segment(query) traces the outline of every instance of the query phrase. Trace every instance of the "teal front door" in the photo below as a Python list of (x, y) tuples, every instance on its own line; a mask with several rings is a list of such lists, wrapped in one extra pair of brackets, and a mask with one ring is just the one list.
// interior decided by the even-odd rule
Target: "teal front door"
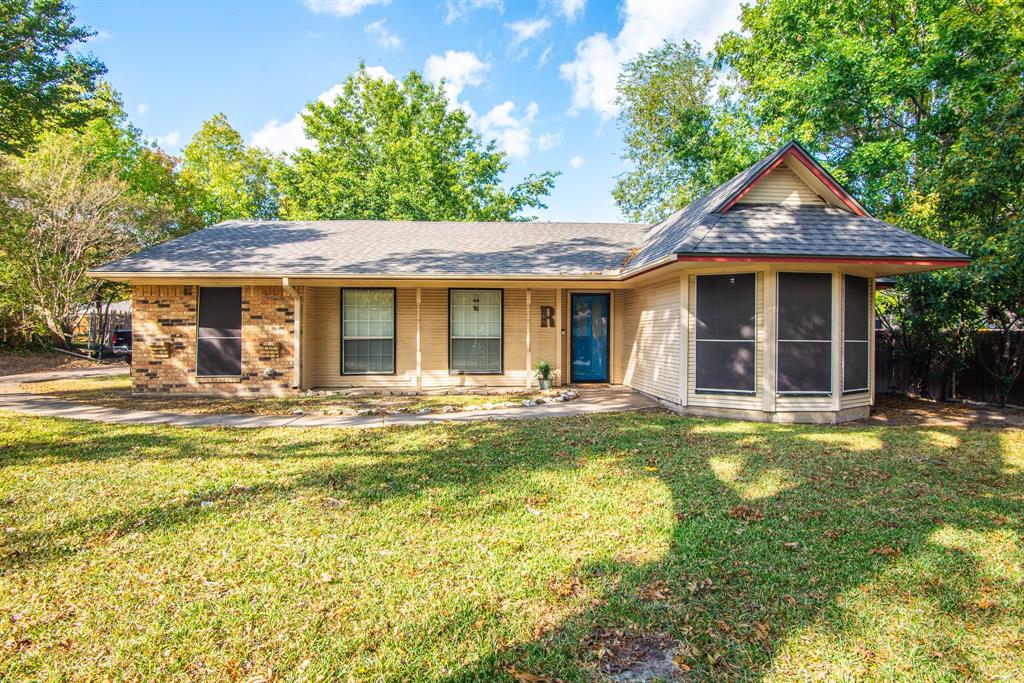
[(570, 338), (571, 364), (571, 383), (607, 383), (609, 379), (609, 338), (610, 316), (610, 294), (571, 294), (571, 334)]

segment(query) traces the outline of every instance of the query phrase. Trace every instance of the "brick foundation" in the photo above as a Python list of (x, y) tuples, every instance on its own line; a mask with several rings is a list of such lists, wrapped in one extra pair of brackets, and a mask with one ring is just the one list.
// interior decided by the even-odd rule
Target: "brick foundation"
[(279, 286), (242, 286), (242, 375), (236, 378), (196, 378), (196, 335), (198, 287), (189, 285), (155, 286), (133, 286), (133, 358), (132, 369), (133, 391), (137, 393), (159, 393), (267, 396), (292, 394), (294, 306), (292, 298)]

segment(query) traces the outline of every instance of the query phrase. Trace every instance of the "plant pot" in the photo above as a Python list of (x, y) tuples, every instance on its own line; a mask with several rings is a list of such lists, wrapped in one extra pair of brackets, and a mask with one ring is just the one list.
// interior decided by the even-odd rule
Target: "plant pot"
[(552, 380), (548, 379), (539, 379), (538, 381), (540, 390), (546, 391), (552, 389)]

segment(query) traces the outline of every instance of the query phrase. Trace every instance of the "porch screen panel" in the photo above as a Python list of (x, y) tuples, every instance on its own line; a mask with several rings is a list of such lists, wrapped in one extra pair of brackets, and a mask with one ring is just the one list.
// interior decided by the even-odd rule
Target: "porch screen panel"
[(449, 367), (451, 373), (478, 374), (498, 374), (502, 373), (503, 290), (467, 289), (452, 289), (449, 293)]
[(867, 278), (849, 275), (844, 275), (844, 340), (843, 387), (844, 393), (862, 392), (868, 390), (869, 380), (869, 355), (871, 327), (870, 319), (871, 315), (870, 286)]
[(342, 375), (393, 374), (395, 370), (394, 360), (395, 342), (395, 289), (347, 289), (342, 289)]
[(199, 287), (197, 343), (197, 376), (207, 377), (226, 376), (237, 376), (241, 374), (241, 340), (242, 334), (241, 287)]
[(832, 323), (832, 274), (804, 273), (779, 273), (778, 278), (778, 305), (777, 392), (784, 395), (827, 394), (831, 393)]
[(731, 275), (706, 275), (696, 277), (696, 324), (695, 391), (711, 393), (755, 393), (755, 344), (756, 310), (755, 294), (756, 280), (754, 273)]

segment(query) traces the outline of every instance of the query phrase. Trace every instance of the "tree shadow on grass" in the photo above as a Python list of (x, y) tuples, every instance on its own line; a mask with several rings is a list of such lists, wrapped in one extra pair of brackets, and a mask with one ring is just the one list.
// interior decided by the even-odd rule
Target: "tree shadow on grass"
[[(564, 621), (439, 680), (573, 680), (635, 672), (649, 654), (642, 640), (667, 636), (679, 644), (674, 653), (679, 676), (694, 680), (750, 680), (774, 670), (783, 677), (913, 676), (914, 666), (946, 678), (978, 677), (977, 657), (963, 650), (957, 630), (969, 620), (985, 626), (1021, 629), (1020, 607), (999, 611), (996, 596), (1020, 590), (1013, 580), (993, 578), (976, 548), (964, 547), (963, 532), (983, 546), (990, 531), (1024, 528), (1021, 471), (1006, 468), (999, 431), (969, 433), (954, 429), (801, 428), (716, 422), (673, 422), (672, 418), (623, 430), (623, 438), (650, 443), (649, 429), (678, 429), (678, 448), (660, 446), (623, 459), (632, 476), (646, 477), (671, 489), (675, 523), (667, 552), (655, 562), (605, 561), (581, 565), (576, 579), (596, 589)], [(905, 623), (892, 627), (886, 636), (906, 639), (905, 647), (880, 641), (867, 622), (894, 617), (886, 612), (900, 600), (907, 609), (932, 612), (921, 620), (937, 629), (923, 637)], [(808, 671), (808, 661), (775, 661), (780, 649), (799, 637), (834, 648), (836, 642), (857, 641), (854, 652), (834, 652)], [(890, 662), (875, 660), (888, 649)]]
[[(513, 680), (513, 672), (579, 681), (633, 665), (621, 644), (636, 636), (663, 634), (679, 643), (677, 658), (693, 679), (755, 679), (771, 671), (808, 675), (806, 662), (789, 662), (789, 645), (797, 639), (821, 640), (823, 647), (845, 637), (870, 650), (875, 636), (864, 622), (887, 617), (885, 601), (915, 599), (937, 619), (1006, 626), (1014, 612), (983, 607), (984, 596), (1007, 590), (988, 571), (976, 545), (990, 541), (990, 531), (1021, 530), (1023, 471), (1007, 465), (1000, 431), (855, 427), (815, 428), (689, 420), (661, 413), (506, 423), (484, 422), (455, 426), (437, 425), (381, 431), (243, 432), (154, 428), (108, 428), (53, 422), (57, 434), (68, 438), (64, 450), (15, 438), (0, 451), (0, 466), (50, 457), (54, 465), (123, 459), (125, 467), (153, 459), (256, 458), (295, 464), (262, 480), (197, 482), (190, 494), (150, 505), (73, 518), (57, 526), (7, 538), (0, 571), (60, 561), (100, 543), (165, 531), (186, 532), (235, 506), (249, 514), (291, 495), (313, 496), (366, 508), (395, 500), (415, 502), (428, 491), (466, 502), (457, 511), (438, 514), (474, 515), (500, 537), (510, 504), (520, 505), (539, 492), (530, 474), (576, 470), (599, 458), (611, 462), (623, 480), (668, 490), (672, 508), (663, 551), (654, 560), (632, 554), (629, 543), (614, 557), (586, 554), (569, 574), (545, 576), (555, 619), (537, 622), (535, 632), (489, 648), (481, 658), (452, 664), (439, 681)], [(900, 663), (928, 667), (938, 677), (983, 676), (952, 632), (929, 635), (932, 652), (903, 654)], [(491, 607), (466, 601), (455, 615), (419, 615), (430, 628), (418, 632), (419, 646), (432, 649), (444, 638), (467, 638), (466, 624), (494, 622), (503, 616)], [(870, 652), (845, 661), (841, 652), (820, 666), (850, 665), (853, 677), (871, 673)], [(521, 480), (521, 499), (489, 498), (487, 490)]]

